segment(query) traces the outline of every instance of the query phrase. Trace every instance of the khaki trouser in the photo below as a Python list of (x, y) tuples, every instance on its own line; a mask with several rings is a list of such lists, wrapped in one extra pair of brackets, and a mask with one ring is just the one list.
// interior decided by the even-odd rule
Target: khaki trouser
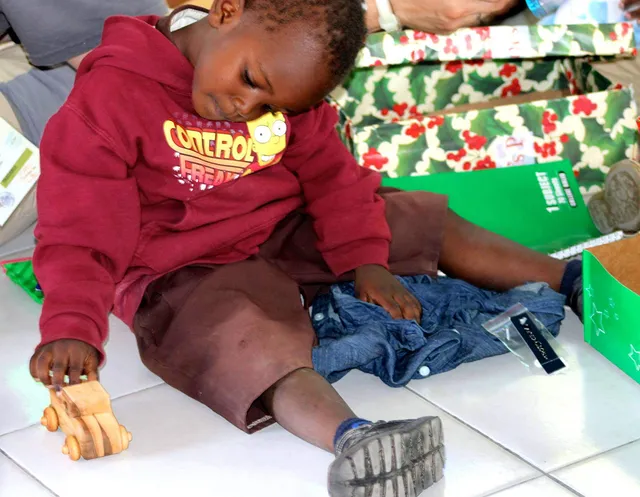
[[(25, 197), (0, 230), (0, 247), (24, 231), (36, 221), (37, 215), (35, 186), (30, 193)], [(0, 83), (9, 81), (27, 72), (31, 67), (23, 51), (19, 46), (10, 43), (0, 46)], [(2, 93), (0, 93), (0, 116), (19, 131), (21, 131), (19, 122), (11, 106)]]

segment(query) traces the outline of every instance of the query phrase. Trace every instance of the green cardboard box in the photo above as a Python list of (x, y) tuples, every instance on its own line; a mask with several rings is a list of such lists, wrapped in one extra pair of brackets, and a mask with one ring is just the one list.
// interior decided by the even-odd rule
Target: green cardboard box
[(624, 240), (585, 251), (583, 256), (584, 266), (584, 311), (585, 341), (592, 346), (633, 379), (640, 383), (640, 266), (637, 261), (640, 250), (640, 237), (636, 236)]
[(636, 117), (637, 111), (632, 89), (614, 84), (596, 70), (586, 56), (636, 55), (631, 24), (622, 23), (613, 25), (541, 26), (497, 27), (465, 29), (448, 36), (436, 36), (414, 31), (406, 31), (396, 34), (382, 33), (371, 36), (352, 74), (331, 96), (330, 100), (339, 113), (342, 137), (360, 164), (378, 170), (385, 176), (393, 178), (442, 172), (458, 172), (566, 160), (571, 162), (583, 193), (593, 193), (599, 190), (609, 166), (623, 159), (632, 157), (637, 137)]

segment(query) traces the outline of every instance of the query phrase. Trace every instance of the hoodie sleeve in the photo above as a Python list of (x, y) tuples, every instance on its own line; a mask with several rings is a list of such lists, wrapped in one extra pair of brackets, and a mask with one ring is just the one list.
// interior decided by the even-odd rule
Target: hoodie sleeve
[(302, 186), (308, 212), (314, 220), (314, 228), (318, 238), (318, 248), (334, 274), (340, 275), (366, 264), (375, 264), (388, 267), (389, 251), (391, 236), (386, 219), (384, 200), (377, 194), (381, 181), (380, 175), (359, 166), (340, 139), (335, 128), (337, 121), (336, 113), (328, 104), (324, 103), (312, 111), (291, 118), (292, 133), (289, 147), (282, 163), (297, 175)]
[(136, 247), (140, 222), (139, 198), (135, 181), (128, 174), (129, 170), (124, 156), (106, 134), (92, 124), (68, 103), (48, 123), (41, 145), (41, 176), (38, 183), (37, 198), (39, 218), (36, 230), (37, 244), (33, 259), (35, 272), (45, 295), (40, 322), (42, 339), (40, 346), (59, 339), (79, 339), (96, 347), (104, 358), (103, 344), (108, 334), (108, 315), (114, 303), (115, 283), (122, 279)]

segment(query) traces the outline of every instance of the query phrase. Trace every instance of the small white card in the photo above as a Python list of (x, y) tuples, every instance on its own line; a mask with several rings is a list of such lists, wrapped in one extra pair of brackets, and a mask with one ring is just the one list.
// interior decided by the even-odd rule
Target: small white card
[(0, 117), (0, 228), (4, 225), (12, 214), (36, 183), (40, 174), (39, 149), (35, 146), (4, 120)]
[(506, 167), (536, 164), (534, 145), (534, 137), (532, 132), (528, 131), (520, 131), (511, 136), (501, 136), (496, 139), (495, 160), (498, 167)]

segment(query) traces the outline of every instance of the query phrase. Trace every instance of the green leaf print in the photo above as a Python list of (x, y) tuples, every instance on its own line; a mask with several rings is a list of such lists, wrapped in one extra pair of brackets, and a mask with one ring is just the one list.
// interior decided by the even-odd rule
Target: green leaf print
[(372, 130), (369, 138), (366, 142), (369, 148), (374, 148), (379, 150), (382, 143), (391, 143), (393, 137), (402, 132), (402, 128), (401, 125), (393, 123), (388, 124), (382, 124), (370, 127)]
[[(589, 53), (595, 53), (595, 48), (594, 39), (596, 31), (600, 31), (604, 32), (607, 39), (610, 31), (612, 30), (605, 25), (598, 26), (593, 24), (581, 24), (571, 26), (574, 40), (577, 41), (583, 50)], [(567, 51), (563, 53), (569, 53), (568, 49)]]
[(481, 136), (492, 138), (500, 136), (510, 136), (513, 132), (513, 128), (509, 123), (497, 120), (495, 116), (497, 112), (495, 109), (487, 109), (479, 111), (478, 116), (472, 120), (470, 131)]
[[(461, 85), (464, 81), (462, 71), (459, 71), (451, 76), (453, 77), (439, 79), (432, 89), (429, 89), (437, 94), (434, 102), (434, 111), (443, 110), (452, 103), (454, 95), (458, 93)], [(457, 105), (464, 103), (462, 100), (454, 103)]]
[(450, 173), (454, 172), (447, 164), (445, 161), (432, 160), (430, 161), (429, 174), (442, 173)]
[(505, 84), (505, 80), (501, 77), (497, 77), (490, 75), (483, 77), (475, 71), (468, 74), (468, 83), (472, 86), (475, 91), (480, 92), (488, 98), (484, 100), (488, 100), (493, 97), (498, 95), (497, 90)]
[(391, 114), (394, 104), (397, 103), (395, 99), (396, 95), (389, 88), (389, 81), (386, 76), (382, 80), (376, 83), (373, 93), (374, 103), (375, 109), (380, 110), (387, 109)]
[(602, 186), (605, 178), (605, 174), (601, 170), (587, 167), (580, 170), (578, 177), (578, 182), (580, 186), (587, 190), (594, 186)]
[(606, 111), (604, 119), (605, 123), (605, 131), (610, 132), (615, 125), (623, 118), (623, 113), (631, 104), (631, 97), (629, 93), (621, 91), (610, 91), (606, 97)]
[(582, 155), (580, 148), (580, 142), (572, 135), (568, 135), (568, 141), (565, 143), (563, 143), (563, 152), (562, 156), (570, 161), (574, 165), (581, 161)]
[(421, 135), (416, 142), (404, 145), (399, 145), (398, 150), (398, 165), (396, 171), (396, 173), (399, 177), (412, 175), (415, 171), (416, 165), (422, 159), (426, 146), (424, 135)]
[[(440, 148), (447, 152), (456, 152), (466, 146), (465, 142), (458, 130), (453, 129), (451, 118), (450, 116), (445, 116), (445, 121), (438, 129), (437, 136), (440, 141)], [(426, 121), (428, 123), (428, 117)]]
[[(539, 83), (548, 79), (550, 73), (555, 72), (559, 72), (559, 68), (557, 66), (557, 60), (553, 59), (542, 59), (535, 61), (534, 66), (526, 71), (525, 80), (532, 81)], [(558, 74), (558, 82), (553, 87), (564, 88), (568, 87), (566, 80), (566, 76), (564, 76), (564, 71)], [(510, 61), (507, 63), (522, 65), (522, 62), (516, 61)], [(562, 80), (564, 80), (564, 85), (562, 84)]]
[(544, 108), (528, 104), (524, 104), (519, 107), (519, 112), (524, 121), (525, 127), (531, 131), (536, 137), (543, 137), (544, 133), (542, 125), (543, 114), (545, 110)]

